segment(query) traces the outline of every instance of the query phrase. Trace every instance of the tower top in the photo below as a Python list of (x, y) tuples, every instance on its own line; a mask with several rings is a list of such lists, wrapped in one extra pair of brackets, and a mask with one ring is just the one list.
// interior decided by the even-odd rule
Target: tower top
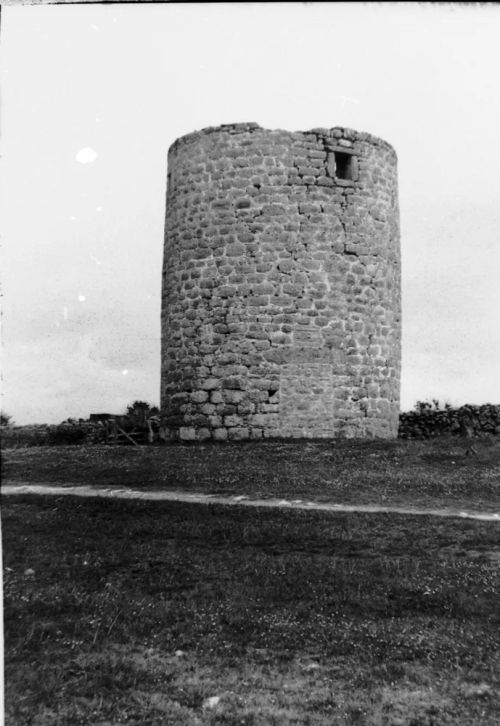
[(169, 148), (169, 152), (173, 149), (183, 144), (199, 140), (204, 136), (219, 133), (236, 134), (261, 132), (266, 134), (285, 135), (296, 137), (311, 137), (327, 139), (333, 141), (342, 139), (353, 142), (357, 141), (364, 142), (390, 150), (397, 157), (396, 151), (393, 146), (383, 139), (367, 132), (361, 132), (347, 127), (315, 128), (305, 131), (288, 131), (280, 129), (267, 130), (254, 122), (242, 122), (202, 128), (201, 130), (188, 133), (176, 139)]

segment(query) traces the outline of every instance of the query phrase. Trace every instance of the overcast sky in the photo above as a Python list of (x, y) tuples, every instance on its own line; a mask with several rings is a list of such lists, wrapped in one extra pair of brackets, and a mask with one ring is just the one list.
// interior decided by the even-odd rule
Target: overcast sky
[(345, 126), (384, 137), (398, 152), (403, 268), (403, 352), (402, 407), (407, 410), (418, 400), (435, 398), (452, 403), (500, 403), (500, 90), (500, 6), (307, 3), (206, 4), (19, 6), (2, 8), (1, 46), (2, 90), (2, 167), (3, 407), (18, 423), (55, 422), (100, 411), (120, 413), (134, 398), (158, 403), (160, 367), (160, 293), (168, 146), (180, 135), (211, 125), (252, 120), (269, 129), (307, 130), (316, 127)]

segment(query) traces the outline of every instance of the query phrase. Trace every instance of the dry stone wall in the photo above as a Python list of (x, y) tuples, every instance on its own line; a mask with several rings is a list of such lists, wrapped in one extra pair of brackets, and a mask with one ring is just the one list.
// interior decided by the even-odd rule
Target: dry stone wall
[(400, 252), (396, 154), (389, 144), (368, 134), (341, 128), (317, 129), (307, 132), (269, 131), (250, 123), (210, 128), (179, 138), (169, 150), (162, 312), (162, 417), (172, 440), (232, 440), (268, 437), (396, 437), (398, 426), (400, 375)]

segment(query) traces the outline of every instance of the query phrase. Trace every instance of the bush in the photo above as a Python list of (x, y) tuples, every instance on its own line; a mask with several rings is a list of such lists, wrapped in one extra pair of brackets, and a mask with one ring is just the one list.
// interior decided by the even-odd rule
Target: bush
[(492, 434), (500, 434), (500, 405), (489, 404), (477, 405), (465, 405), (454, 409), (448, 403), (441, 407), (439, 401), (435, 400), (431, 402), (417, 402), (413, 411), (400, 413), (398, 438), (408, 439), (429, 438), (444, 435), (454, 434), (459, 435), (467, 431), (469, 435)]
[(10, 426), (3, 428), (1, 432), (2, 447), (30, 446), (40, 446), (47, 445), (50, 427), (47, 425), (26, 425), (24, 426)]
[(92, 444), (105, 443), (105, 430), (103, 426), (85, 421), (69, 420), (58, 425), (31, 425), (8, 427), (2, 428), (2, 446), (7, 447), (20, 447), (70, 445)]
[(74, 445), (83, 444), (87, 437), (87, 431), (85, 426), (72, 424), (64, 424), (64, 423), (50, 428), (47, 443), (49, 445)]

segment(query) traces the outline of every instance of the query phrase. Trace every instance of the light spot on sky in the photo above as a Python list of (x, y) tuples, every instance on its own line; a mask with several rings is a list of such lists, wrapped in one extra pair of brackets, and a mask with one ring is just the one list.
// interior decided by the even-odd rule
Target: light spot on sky
[(122, 371), (122, 375), (126, 376), (128, 374), (128, 370), (127, 369), (123, 369)]
[(99, 212), (100, 212), (104, 209), (103, 208), (102, 206), (98, 206), (97, 208), (96, 206), (96, 211)]
[(356, 98), (342, 95), (338, 97), (340, 101), (342, 109), (343, 108), (344, 108), (346, 104), (351, 103), (355, 104), (359, 104), (360, 100)]
[(84, 295), (78, 295), (78, 298), (79, 302), (85, 302), (86, 298), (86, 296)]
[(76, 155), (76, 160), (80, 163), (85, 164), (92, 163), (96, 160), (98, 155), (95, 150), (90, 147), (83, 147)]

